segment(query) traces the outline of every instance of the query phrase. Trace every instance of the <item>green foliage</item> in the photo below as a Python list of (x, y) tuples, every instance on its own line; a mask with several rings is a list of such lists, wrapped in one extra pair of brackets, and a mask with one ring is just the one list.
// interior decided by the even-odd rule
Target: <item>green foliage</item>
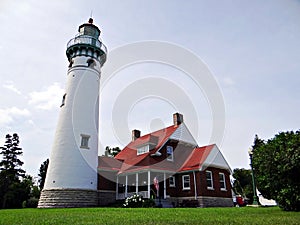
[(3, 147), (0, 147), (1, 151), (0, 153), (3, 159), (0, 163), (0, 208), (22, 208), (22, 203), (31, 197), (36, 197), (37, 193), (36, 188), (35, 189), (33, 179), (30, 175), (25, 175), (25, 171), (20, 167), (24, 164), (19, 158), (22, 154), (22, 148), (19, 147), (19, 137), (15, 132), (12, 136), (8, 134), (6, 136), (6, 141)]
[(258, 189), (265, 198), (276, 200), (281, 208), (290, 211), (300, 211), (300, 180), (298, 177), (300, 173), (300, 131), (292, 132), (282, 132), (278, 134), (273, 138), (267, 141), (261, 140), (256, 136), (254, 141), (253, 150), (253, 167)]
[(125, 207), (132, 208), (138, 208), (143, 206), (144, 201), (142, 197), (143, 196), (137, 195), (132, 195), (134, 196), (127, 197), (124, 202), (123, 206)]
[(105, 151), (105, 156), (112, 157), (114, 157), (122, 150), (118, 147), (110, 148), (109, 146), (106, 146)]
[(40, 190), (42, 190), (44, 186), (46, 175), (49, 163), (49, 159), (46, 159), (41, 165), (39, 169), (39, 175), (38, 173), (39, 179), (39, 186)]
[(150, 208), (155, 207), (155, 201), (152, 199), (143, 199), (143, 197), (135, 194), (135, 195), (132, 196), (125, 199), (123, 205), (123, 207), (130, 208)]
[(19, 145), (19, 137), (15, 132), (12, 136), (9, 134), (6, 135), (6, 139), (5, 143), (3, 147), (0, 147), (1, 151), (0, 153), (3, 157), (3, 159), (0, 163), (0, 171), (6, 178), (7, 183), (8, 181), (8, 185), (15, 181), (18, 181), (20, 177), (24, 177), (25, 176), (25, 172), (24, 170), (20, 168), (23, 164), (23, 163), (18, 157), (22, 155), (22, 148), (18, 147)]
[(253, 224), (275, 225), (284, 224), (295, 225), (299, 224), (300, 218), (300, 213), (294, 212), (286, 212), (281, 210), (277, 207), (262, 207), (258, 208), (246, 207), (237, 208), (233, 207), (230, 208), (172, 208), (168, 209), (156, 208), (94, 208), (38, 209), (0, 210), (0, 225), (12, 225), (53, 224), (63, 224), (67, 225), (82, 224), (94, 224), (119, 225), (142, 224), (147, 225), (186, 224), (191, 225), (196, 224), (207, 225), (205, 224), (223, 225), (232, 224), (236, 225)]
[(235, 179), (233, 183), (233, 188), (234, 192), (238, 195), (240, 195), (249, 199), (248, 203), (252, 205), (253, 199), (254, 192), (253, 194), (252, 179), (251, 170), (246, 169), (242, 168), (243, 169), (234, 169), (233, 172), (233, 178)]

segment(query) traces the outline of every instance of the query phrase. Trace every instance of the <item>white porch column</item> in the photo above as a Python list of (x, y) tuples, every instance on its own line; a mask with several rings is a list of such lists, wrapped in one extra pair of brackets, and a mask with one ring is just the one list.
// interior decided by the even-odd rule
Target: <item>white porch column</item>
[(147, 181), (148, 189), (148, 197), (150, 200), (151, 195), (150, 197), (150, 185), (151, 179), (150, 174), (151, 176), (150, 171), (149, 169), (148, 174), (148, 183)]
[(195, 172), (194, 170), (193, 172), (194, 186), (194, 187), (195, 200), (197, 200), (197, 186)]
[(136, 194), (138, 194), (138, 180), (139, 176), (138, 178), (138, 173), (136, 173)]
[(166, 198), (166, 174), (164, 171), (164, 196), (163, 196), (165, 200)]
[(126, 175), (125, 182), (125, 198), (127, 198), (128, 190), (128, 175)]
[(117, 195), (119, 195), (118, 191), (119, 187), (118, 189), (119, 184), (118, 186), (119, 181), (119, 177), (117, 174), (116, 181), (116, 200), (120, 197)]

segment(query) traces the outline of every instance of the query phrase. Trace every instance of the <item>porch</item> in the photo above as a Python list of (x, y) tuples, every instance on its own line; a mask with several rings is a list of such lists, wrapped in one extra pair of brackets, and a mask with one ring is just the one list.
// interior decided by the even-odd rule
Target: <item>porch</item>
[[(150, 171), (140, 171), (135, 173), (119, 174), (116, 180), (116, 200), (121, 200), (134, 195), (139, 195), (145, 198), (150, 198), (159, 199), (157, 198), (166, 199), (167, 197), (167, 186), (166, 182), (170, 175), (165, 172), (157, 172), (148, 170)], [(155, 178), (158, 183), (155, 184)]]

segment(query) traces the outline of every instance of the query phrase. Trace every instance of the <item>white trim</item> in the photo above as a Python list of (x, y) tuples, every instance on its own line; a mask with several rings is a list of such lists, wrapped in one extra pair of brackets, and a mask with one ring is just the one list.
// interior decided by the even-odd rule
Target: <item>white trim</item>
[[(190, 186), (190, 175), (189, 174), (187, 175), (182, 175), (182, 189), (185, 190), (190, 190), (191, 189)], [(185, 178), (187, 178), (188, 176), (189, 182), (189, 187), (185, 187), (185, 184), (184, 186), (185, 182)]]
[[(206, 170), (205, 173), (207, 187), (207, 189), (212, 190), (214, 190), (213, 177), (212, 171), (208, 170)], [(208, 172), (210, 175), (211, 186), (208, 186), (208, 182), (207, 181), (208, 181), (207, 176)]]
[[(219, 176), (220, 190), (222, 191), (226, 191), (227, 189), (226, 190), (226, 185), (225, 174), (221, 172), (219, 172)], [(220, 175), (224, 176), (223, 177), (223, 180), (222, 181), (224, 185), (224, 188), (221, 188), (221, 184)]]
[[(166, 149), (167, 161), (169, 161), (173, 162), (174, 160), (174, 150), (172, 146), (168, 145), (167, 144)], [(171, 152), (170, 154), (168, 151), (168, 147)]]
[[(169, 179), (169, 187), (176, 187), (176, 180), (175, 176), (170, 176)], [(170, 181), (172, 177), (173, 182), (172, 186)]]

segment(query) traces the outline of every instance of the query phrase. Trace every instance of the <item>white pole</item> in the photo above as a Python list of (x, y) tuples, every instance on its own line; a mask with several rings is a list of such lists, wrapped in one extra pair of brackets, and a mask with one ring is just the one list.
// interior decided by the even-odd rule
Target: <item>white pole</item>
[(150, 175), (150, 169), (148, 172), (148, 184), (147, 182), (148, 188), (148, 198), (150, 198), (150, 184), (151, 180)]

